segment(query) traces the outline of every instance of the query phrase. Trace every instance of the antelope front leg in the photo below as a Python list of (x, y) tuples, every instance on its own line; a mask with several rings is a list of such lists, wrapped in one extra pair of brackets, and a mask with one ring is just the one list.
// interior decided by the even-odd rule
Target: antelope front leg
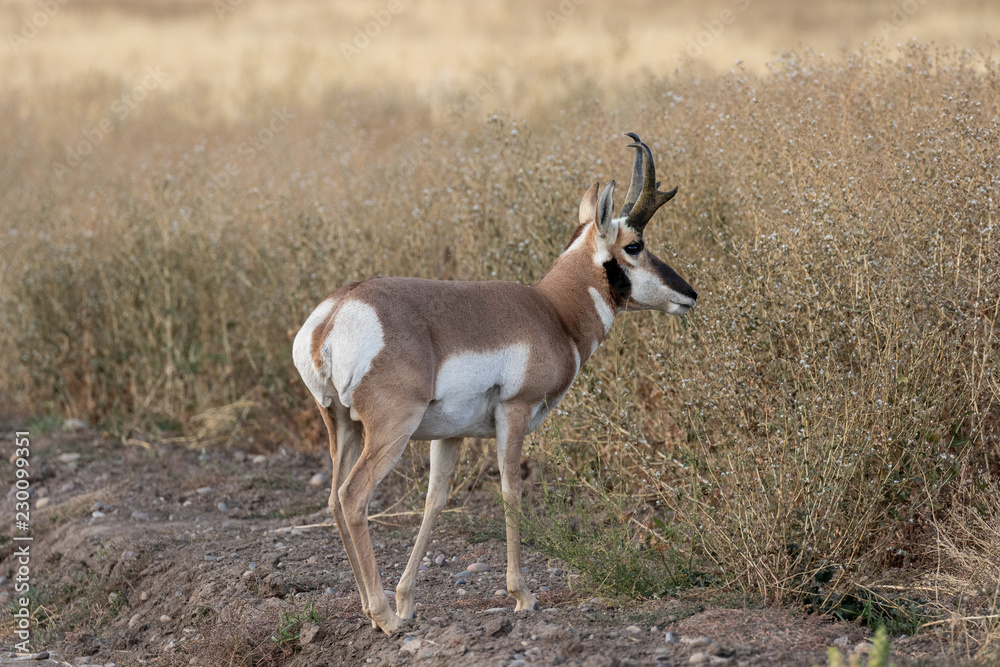
[(497, 433), (498, 463), (501, 474), (501, 486), (506, 522), (507, 564), (507, 590), (517, 601), (515, 611), (530, 610), (537, 610), (539, 606), (537, 600), (529, 590), (521, 569), (521, 549), (518, 520), (518, 515), (521, 510), (521, 490), (520, 461), (523, 443), (526, 432), (530, 408), (501, 405), (497, 410)]
[(462, 439), (432, 440), (430, 451), (430, 475), (423, 520), (407, 566), (396, 588), (396, 603), (397, 615), (406, 620), (415, 618), (414, 588), (416, 575), (434, 523), (446, 504), (451, 477), (457, 461)]

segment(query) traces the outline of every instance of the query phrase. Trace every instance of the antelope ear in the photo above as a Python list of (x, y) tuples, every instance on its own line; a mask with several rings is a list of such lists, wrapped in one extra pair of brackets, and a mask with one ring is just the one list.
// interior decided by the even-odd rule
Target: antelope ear
[(599, 182), (595, 182), (585, 193), (581, 201), (579, 211), (579, 221), (580, 225), (584, 225), (594, 220), (598, 202), (598, 196)]
[(615, 186), (615, 182), (613, 179), (605, 188), (599, 199), (594, 216), (594, 221), (601, 236), (607, 241), (613, 241), (613, 237), (617, 237), (617, 226), (613, 224), (613, 198)]

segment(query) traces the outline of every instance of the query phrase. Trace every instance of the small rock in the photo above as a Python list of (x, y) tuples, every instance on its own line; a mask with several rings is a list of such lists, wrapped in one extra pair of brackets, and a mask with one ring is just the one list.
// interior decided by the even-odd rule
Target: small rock
[(414, 637), (408, 637), (403, 640), (399, 650), (402, 653), (414, 654), (425, 644), (425, 640)]
[(148, 592), (144, 591), (140, 593), (140, 600), (143, 601), (147, 601), (149, 597)]
[(672, 644), (676, 642), (675, 636), (674, 636), (672, 632), (666, 632), (665, 635), (665, 642), (668, 644)]
[(504, 589), (499, 589), (495, 591), (494, 596), (497, 597), (504, 597), (508, 594), (507, 593)]
[(281, 575), (277, 573), (270, 573), (259, 583), (258, 594), (262, 597), (284, 597), (286, 591), (286, 587), (283, 579)]
[(467, 594), (467, 592), (465, 589), (461, 588), (460, 588), (457, 590), (457, 594), (461, 596), (463, 596)]
[(512, 629), (512, 625), (509, 619), (503, 616), (500, 616), (489, 619), (484, 625), (484, 631), (487, 637), (497, 637), (506, 635), (510, 633)]
[(88, 428), (88, 426), (86, 422), (80, 419), (74, 418), (69, 418), (64, 421), (64, 429), (68, 431), (77, 431), (84, 430)]
[(50, 657), (50, 653), (47, 651), (42, 651), (42, 652), (33, 654), (23, 655), (13, 659), (15, 660), (20, 661), (35, 661), (48, 660)]
[(485, 563), (477, 562), (469, 565), (466, 569), (466, 571), (471, 572), (487, 572), (491, 569), (489, 565)]
[(659, 630), (659, 628), (655, 625), (650, 628), (650, 632), (653, 633), (657, 633)]
[(314, 556), (310, 556), (307, 560), (308, 563), (314, 564), (318, 562), (319, 562), (319, 558), (317, 556), (313, 555)]
[(850, 644), (850, 636), (845, 635), (838, 638), (833, 641), (833, 645), (840, 648), (847, 648)]
[(709, 656), (702, 652), (695, 652), (689, 657), (688, 664), (701, 664), (705, 663), (709, 661)]
[(164, 624), (168, 623), (173, 619), (168, 615), (164, 614), (159, 617), (159, 621)]
[(866, 641), (862, 641), (855, 645), (856, 646), (852, 649), (852, 653), (857, 654), (866, 654), (870, 653), (873, 648), (873, 644)]
[(442, 553), (435, 557), (434, 562), (439, 566), (443, 565), (446, 559), (446, 556)]
[(76, 486), (75, 482), (69, 481), (61, 486), (60, 488), (62, 492), (70, 492), (75, 490)]
[(214, 488), (210, 486), (204, 486), (196, 489), (195, 493), (199, 495), (206, 495), (210, 494), (214, 492)]
[(223, 512), (223, 513), (228, 511), (228, 505), (224, 502), (219, 502), (217, 503), (217, 507), (218, 511)]
[(454, 585), (459, 586), (461, 586), (467, 584), (467, 580), (463, 578), (458, 578), (454, 583)]
[(132, 519), (139, 520), (149, 520), (149, 514), (144, 512), (138, 511), (133, 511), (131, 514)]
[(233, 453), (233, 458), (238, 462), (244, 462), (246, 459), (246, 453), (241, 450), (234, 450)]
[(507, 611), (507, 608), (503, 607), (495, 607), (484, 610), (483, 614), (492, 614)]
[(556, 567), (552, 567), (548, 568), (548, 573), (553, 576), (557, 576), (561, 574), (562, 574), (562, 570), (560, 568)]
[(96, 519), (104, 518), (107, 515), (103, 512), (99, 511), (93, 511), (92, 513), (92, 517)]
[(10, 578), (5, 575), (0, 575), (0, 586), (4, 586), (10, 583)]
[(252, 457), (251, 462), (256, 465), (266, 464), (268, 461), (268, 456), (261, 454), (256, 456)]
[(62, 454), (58, 457), (58, 461), (65, 463), (69, 463), (77, 461), (80, 459), (80, 453), (74, 453), (68, 452)]
[(330, 477), (327, 473), (323, 472), (318, 472), (311, 477), (308, 483), (312, 486), (319, 487), (326, 485), (330, 481)]
[(532, 630), (532, 633), (539, 638), (545, 640), (549, 640), (561, 634), (561, 629), (559, 625), (542, 620), (537, 623)]
[(699, 637), (695, 638), (689, 637), (682, 637), (680, 641), (692, 648), (698, 648), (707, 646), (713, 642), (709, 637)]
[(42, 509), (50, 503), (50, 498), (44, 497), (36, 501), (35, 508), (38, 509)]
[(322, 637), (322, 629), (318, 624), (311, 622), (307, 622), (302, 624), (300, 632), (299, 641), (300, 645), (306, 645)]
[(631, 625), (626, 628), (626, 631), (633, 634), (637, 634), (641, 632), (641, 629), (637, 626), (635, 625)]

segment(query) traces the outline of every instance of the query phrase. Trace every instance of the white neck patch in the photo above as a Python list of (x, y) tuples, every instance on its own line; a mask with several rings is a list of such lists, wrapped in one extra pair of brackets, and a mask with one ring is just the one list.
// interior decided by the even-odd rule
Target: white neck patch
[(596, 288), (591, 286), (588, 290), (593, 300), (597, 313), (601, 320), (604, 327), (604, 332), (606, 335), (612, 325), (614, 317), (614, 313), (603, 297)]

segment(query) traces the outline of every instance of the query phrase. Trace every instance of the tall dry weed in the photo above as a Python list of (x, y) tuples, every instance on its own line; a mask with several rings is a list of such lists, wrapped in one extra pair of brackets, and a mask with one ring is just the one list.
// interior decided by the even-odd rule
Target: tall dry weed
[(116, 430), (196, 428), (195, 416), (255, 396), (250, 418), (273, 437), (300, 446), (323, 446), (297, 434), (314, 418), (290, 360), (291, 336), (314, 304), (335, 286), (379, 273), (453, 279), (537, 280), (569, 238), (581, 192), (594, 180), (625, 179), (631, 157), (621, 132), (635, 129), (652, 146), (664, 183), (681, 191), (650, 226), (648, 243), (699, 291), (699, 306), (683, 320), (645, 313), (623, 316), (533, 448), (544, 459), (557, 437), (573, 475), (611, 489), (623, 478), (636, 499), (634, 520), (656, 540), (660, 521), (723, 582), (770, 601), (797, 599), (821, 571), (838, 573), (832, 585), (930, 561), (934, 531), (955, 511), (960, 477), (985, 485), (997, 472), (1000, 385), (996, 328), (1000, 290), (1000, 241), (997, 234), (1000, 72), (980, 55), (912, 46), (896, 54), (877, 50), (830, 59), (808, 52), (781, 57), (768, 73), (659, 78), (598, 90), (582, 76), (525, 122), (499, 110), (438, 122), (429, 106), (404, 94), (332, 89), (318, 106), (291, 108), (281, 132), (263, 132), (283, 106), (281, 97), (260, 90), (234, 120), (199, 123), (169, 98), (142, 108), (77, 166), (56, 176), (52, 166), (106, 110), (109, 82), (84, 82), (76, 88), (73, 118), (11, 96), (0, 136), (11, 149), (0, 155), (3, 265), (0, 269), (0, 356), (6, 369), (0, 391), (29, 409), (83, 417)]

